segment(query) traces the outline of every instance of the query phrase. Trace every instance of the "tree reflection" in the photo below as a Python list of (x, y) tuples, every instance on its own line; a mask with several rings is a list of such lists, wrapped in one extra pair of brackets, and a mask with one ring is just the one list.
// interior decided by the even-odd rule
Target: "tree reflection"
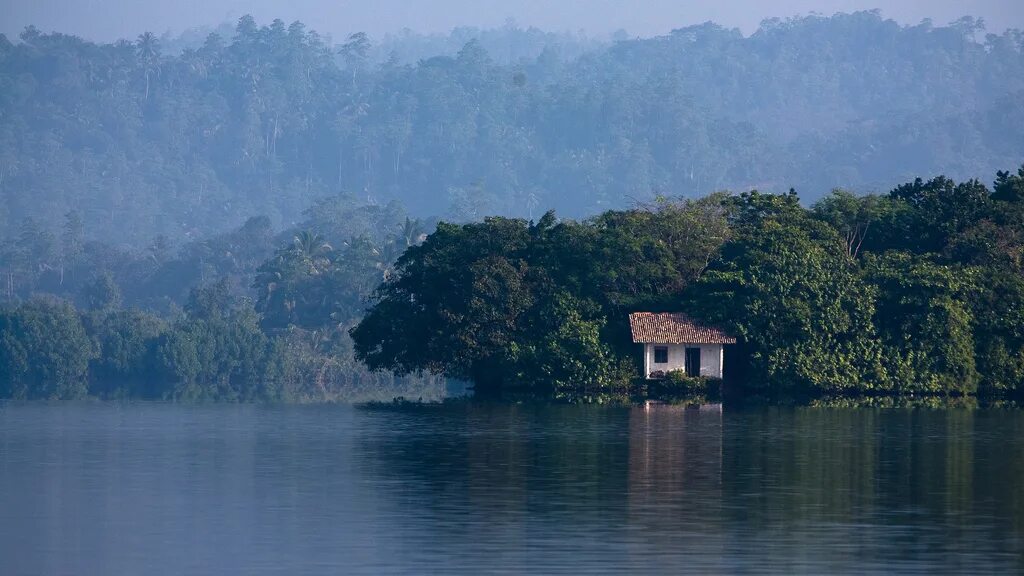
[(612, 557), (630, 566), (663, 571), (682, 566), (711, 574), (772, 568), (784, 572), (851, 571), (882, 572), (900, 565), (938, 565), (954, 571), (992, 571), (1008, 562), (1022, 569), (1024, 492), (1019, 480), (1024, 474), (1024, 415), (1014, 411), (955, 409), (762, 408), (721, 412), (670, 407), (624, 408), (466, 403), (439, 407), (415, 407), (365, 412), (366, 422), (354, 443), (358, 463), (379, 500), (402, 518), (396, 537), (415, 540), (428, 531), (432, 544), (463, 552), (486, 550), (510, 554), (516, 569), (536, 567), (545, 554), (563, 554), (587, 562)]
[(991, 437), (1019, 438), (1022, 419), (1015, 413), (1013, 418), (999, 418), (999, 413), (960, 409), (939, 410), (895, 409), (766, 408), (729, 415), (724, 426), (723, 457), (723, 522), (745, 540), (772, 534), (785, 564), (795, 569), (810, 549), (828, 550), (829, 560), (836, 565), (858, 565), (871, 572), (866, 560), (882, 563), (895, 557), (906, 559), (943, 554), (946, 567), (953, 571), (982, 571), (1002, 553), (1021, 553), (1022, 490), (1019, 484), (1022, 456), (1018, 442), (1016, 452), (1005, 453)]

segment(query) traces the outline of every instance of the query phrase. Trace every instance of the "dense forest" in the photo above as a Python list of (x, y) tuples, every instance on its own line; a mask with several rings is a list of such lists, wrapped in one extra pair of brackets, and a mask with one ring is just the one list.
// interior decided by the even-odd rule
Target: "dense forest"
[[(916, 179), (881, 195), (857, 195), (839, 190), (804, 208), (795, 193), (718, 193), (699, 198), (658, 197), (648, 204), (577, 220), (560, 220), (550, 211), (535, 221), (497, 216), (464, 224), (409, 219), (398, 207), (364, 206), (345, 196), (320, 202), (306, 212), (305, 227), (274, 236), (266, 219), (253, 219), (231, 233), (188, 246), (178, 257), (164, 260), (154, 246), (148, 256), (123, 257), (121, 272), (150, 310), (131, 304), (98, 252), (88, 255), (89, 271), (76, 266), (43, 274), (50, 289), (0, 307), (0, 398), (156, 398), (255, 401), (319, 401), (351, 398), (354, 390), (441, 395), (447, 378), (472, 382), (478, 391), (577, 401), (628, 397), (640, 371), (626, 316), (634, 310), (680, 311), (733, 332), (741, 340), (729, 356), (747, 393), (774, 397), (850, 395), (1017, 395), (1024, 389), (1024, 165), (1015, 173), (999, 171), (991, 188), (976, 180)], [(157, 295), (159, 286), (183, 291)]]
[(944, 27), (899, 25), (871, 12), (767, 21), (750, 37), (708, 23), (656, 38), (599, 40), (514, 27), (425, 36), (407, 32), (375, 41), (361, 33), (333, 42), (298, 23), (259, 25), (249, 16), (209, 34), (159, 38), (151, 33), (108, 45), (28, 28), (15, 43), (0, 35), (0, 398), (144, 398), (311, 401), (349, 399), (355, 391), (436, 397), (449, 379), (474, 382), (480, 391), (521, 389), (538, 396), (581, 399), (622, 391), (639, 370), (625, 324), (629, 310), (684, 310), (741, 336), (735, 355), (749, 390), (768, 394), (883, 393), (1011, 393), (1024, 382), (1021, 173), (999, 172), (992, 188), (969, 178), (1019, 164), (1024, 150), (1024, 37), (1015, 29), (994, 36), (969, 17)]
[(660, 198), (645, 208), (607, 212), (583, 221), (558, 221), (550, 211), (536, 222), (498, 217), (461, 225), (442, 223), (422, 244), (410, 247), (396, 262), (393, 273), (374, 294), (374, 306), (352, 332), (356, 356), (370, 367), (405, 373), (424, 371), (472, 380), (480, 391), (525, 391), (546, 397), (585, 399), (627, 392), (640, 369), (627, 318), (632, 311), (679, 311), (730, 331), (740, 339), (729, 359), (741, 369), (744, 391), (778, 398), (832, 395), (1000, 395), (1024, 390), (1024, 169), (998, 173), (992, 190), (976, 179), (958, 183), (942, 176), (900, 185), (887, 194), (857, 196), (839, 189), (805, 209), (795, 194), (715, 194), (697, 200)]
[(396, 396), (436, 399), (445, 396), (446, 380), (429, 376), (403, 378), (369, 371), (354, 359), (346, 330), (358, 321), (374, 288), (391, 274), (393, 262), (405, 248), (424, 239), (429, 222), (408, 218), (398, 206), (367, 206), (346, 195), (319, 201), (306, 211), (301, 228), (275, 234), (266, 216), (253, 218), (225, 234), (187, 244), (174, 254), (163, 237), (138, 250), (122, 250), (98, 241), (83, 241), (78, 216), (69, 216), (59, 237), (35, 227), (23, 227), (17, 242), (32, 249), (23, 255), (57, 254), (54, 267), (35, 267), (26, 258), (17, 279), (28, 292), (14, 290), (14, 274), (4, 275), (6, 304), (0, 304), (0, 398), (118, 398), (244, 401), (286, 401), (389, 400)]
[[(943, 173), (960, 180), (1016, 164), (1024, 144), (1024, 101), (1024, 38), (1018, 30), (986, 35), (981, 23), (968, 17), (947, 26), (902, 26), (873, 12), (767, 21), (750, 37), (709, 23), (653, 38), (595, 40), (509, 26), (495, 30), (458, 29), (447, 36), (395, 35), (375, 41), (362, 33), (333, 41), (297, 23), (260, 25), (249, 16), (206, 36), (162, 40), (151, 33), (107, 45), (28, 27), (17, 39), (0, 38), (0, 216), (0, 267), (17, 275), (31, 247), (17, 244), (24, 228), (59, 236), (68, 224), (86, 241), (103, 241), (117, 249), (141, 251), (156, 240), (175, 250), (265, 216), (276, 230), (298, 226), (309, 204), (347, 192), (366, 204), (400, 203), (413, 216), (470, 222), (487, 214), (536, 219), (549, 208), (576, 219), (666, 195), (701, 196), (720, 189), (782, 191), (795, 186), (810, 202), (837, 185), (868, 193), (921, 174)], [(69, 255), (30, 254), (31, 266), (53, 267)]]

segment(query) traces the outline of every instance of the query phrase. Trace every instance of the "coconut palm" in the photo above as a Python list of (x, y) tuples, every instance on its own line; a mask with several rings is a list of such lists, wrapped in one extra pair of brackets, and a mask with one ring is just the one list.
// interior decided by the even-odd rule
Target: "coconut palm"
[(150, 79), (152, 74), (159, 74), (159, 68), (160, 50), (158, 38), (151, 32), (145, 32), (139, 36), (136, 42), (136, 54), (143, 68), (146, 83), (145, 96), (147, 100), (150, 92)]
[(310, 272), (316, 274), (323, 270), (329, 262), (329, 255), (333, 250), (330, 244), (320, 235), (314, 232), (306, 230), (296, 234), (293, 240), (293, 250), (310, 268)]

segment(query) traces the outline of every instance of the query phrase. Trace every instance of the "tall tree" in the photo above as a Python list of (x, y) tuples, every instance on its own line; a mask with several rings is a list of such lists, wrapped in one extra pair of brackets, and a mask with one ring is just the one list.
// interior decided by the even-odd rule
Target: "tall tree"
[(138, 36), (136, 43), (136, 54), (145, 78), (145, 99), (149, 100), (151, 77), (160, 73), (160, 50), (159, 41), (153, 33), (148, 31)]

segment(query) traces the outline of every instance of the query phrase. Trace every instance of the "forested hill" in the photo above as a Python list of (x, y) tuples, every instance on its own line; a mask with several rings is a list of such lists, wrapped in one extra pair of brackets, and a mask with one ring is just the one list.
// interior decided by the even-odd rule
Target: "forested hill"
[[(663, 194), (696, 196), (717, 189), (799, 190), (808, 202), (841, 185), (867, 192), (922, 174), (942, 173), (962, 179), (1020, 164), (1024, 146), (1024, 37), (1018, 30), (989, 36), (970, 18), (946, 27), (899, 25), (872, 12), (767, 22), (751, 37), (710, 24), (682, 29), (664, 37), (621, 41), (590, 51), (550, 43), (533, 58), (493, 58), (478, 41), (470, 41), (457, 53), (407, 63), (399, 56), (379, 63), (371, 38), (358, 34), (334, 44), (298, 23), (260, 26), (249, 17), (240, 18), (232, 38), (211, 34), (201, 46), (170, 55), (152, 33), (112, 44), (96, 44), (71, 36), (28, 28), (16, 42), (0, 37), (0, 236), (13, 237), (29, 218), (56, 231), (73, 210), (89, 238), (136, 246), (162, 234), (176, 241), (219, 233), (255, 215), (268, 215), (276, 227), (289, 227), (314, 200), (346, 191), (372, 204), (398, 200), (414, 215), (467, 220), (490, 214), (536, 217), (551, 207), (566, 216), (582, 216)], [(399, 53), (400, 37), (389, 39)], [(524, 42), (536, 31), (522, 30)]]

